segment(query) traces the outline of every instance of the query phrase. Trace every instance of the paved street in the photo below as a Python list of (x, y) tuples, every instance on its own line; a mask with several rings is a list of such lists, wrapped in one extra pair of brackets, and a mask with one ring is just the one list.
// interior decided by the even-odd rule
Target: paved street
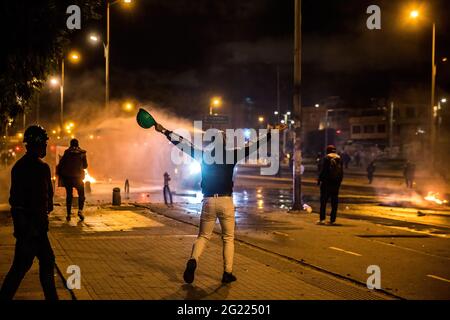
[[(340, 299), (450, 299), (450, 248), (449, 244), (450, 214), (446, 207), (422, 209), (402, 207), (380, 205), (390, 194), (378, 193), (376, 188), (365, 186), (357, 176), (348, 180), (342, 189), (340, 212), (337, 226), (317, 226), (318, 193), (311, 177), (304, 180), (305, 199), (313, 207), (313, 213), (289, 214), (290, 184), (288, 177), (261, 179), (256, 175), (241, 174), (235, 180), (235, 196), (237, 224), (235, 271), (239, 281), (225, 286), (220, 283), (222, 268), (221, 243), (218, 224), (215, 234), (199, 264), (195, 282), (192, 286), (183, 284), (182, 274), (198, 229), (201, 198), (196, 191), (176, 189), (174, 209), (161, 204), (161, 191), (154, 182), (153, 187), (132, 184), (130, 199), (123, 197), (122, 207), (111, 207), (111, 189), (120, 183), (93, 184), (93, 194), (88, 195), (85, 223), (77, 223), (75, 218), (69, 223), (65, 222), (63, 190), (57, 189), (55, 210), (51, 217), (50, 237), (56, 254), (58, 270), (55, 275), (61, 299)], [(8, 205), (1, 208), (2, 226), (0, 230), (1, 247), (0, 281), (9, 268), (13, 252), (12, 225), (7, 213)], [(17, 299), (42, 299), (35, 264), (19, 290)], [(81, 267), (82, 285), (80, 290), (67, 291), (63, 284), (69, 275), (65, 272), (70, 264)], [(382, 291), (374, 292), (366, 289), (367, 268), (372, 265), (380, 266)]]

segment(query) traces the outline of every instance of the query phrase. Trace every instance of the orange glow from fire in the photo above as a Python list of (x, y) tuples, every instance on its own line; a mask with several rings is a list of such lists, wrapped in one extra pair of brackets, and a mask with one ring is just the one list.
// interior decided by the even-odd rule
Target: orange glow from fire
[(426, 197), (423, 198), (428, 201), (433, 202), (440, 205), (448, 203), (448, 201), (447, 200), (443, 200), (439, 198), (439, 194), (440, 193), (436, 192), (429, 191)]
[(84, 169), (85, 173), (85, 177), (83, 181), (83, 183), (89, 182), (91, 183), (95, 183), (96, 181), (96, 179), (89, 175), (88, 171), (86, 170), (88, 169)]

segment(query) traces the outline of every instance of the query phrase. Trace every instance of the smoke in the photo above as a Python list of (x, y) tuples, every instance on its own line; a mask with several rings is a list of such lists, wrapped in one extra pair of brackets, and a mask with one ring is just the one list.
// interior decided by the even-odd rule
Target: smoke
[(80, 147), (87, 151), (89, 173), (98, 180), (116, 180), (123, 181), (127, 179), (144, 183), (156, 180), (161, 180), (165, 171), (171, 172), (175, 167), (170, 158), (170, 153), (173, 146), (167, 138), (152, 128), (146, 130), (139, 127), (136, 121), (136, 114), (139, 107), (143, 107), (149, 111), (159, 123), (168, 129), (173, 130), (180, 128), (192, 131), (192, 122), (178, 117), (157, 105), (150, 103), (138, 104), (133, 112), (123, 113), (118, 102), (111, 102), (110, 107), (111, 111), (104, 111), (104, 106), (98, 105), (90, 105), (71, 109), (78, 110), (73, 116), (75, 124), (75, 137), (80, 141)]

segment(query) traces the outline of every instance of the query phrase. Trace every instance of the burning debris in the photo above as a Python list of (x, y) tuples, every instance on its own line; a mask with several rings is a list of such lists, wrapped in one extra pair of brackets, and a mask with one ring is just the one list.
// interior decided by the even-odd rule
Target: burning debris
[(84, 169), (85, 173), (85, 177), (83, 181), (83, 183), (89, 182), (90, 183), (95, 183), (96, 181), (96, 179), (89, 175), (88, 170), (86, 169)]
[(440, 194), (437, 192), (435, 192), (429, 191), (426, 197), (424, 197), (424, 199), (431, 202), (435, 204), (442, 205), (448, 203), (448, 201), (443, 199), (441, 199), (439, 198)]

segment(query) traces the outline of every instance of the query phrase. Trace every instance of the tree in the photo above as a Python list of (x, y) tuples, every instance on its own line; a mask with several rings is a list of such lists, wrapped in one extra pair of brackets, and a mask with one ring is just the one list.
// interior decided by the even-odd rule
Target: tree
[(0, 56), (0, 127), (3, 133), (9, 119), (14, 119), (18, 114), (27, 110), (34, 96), (38, 94), (49, 73), (54, 70), (65, 46), (70, 43), (70, 37), (73, 31), (67, 29), (66, 22), (68, 16), (65, 11), (69, 5), (78, 5), (81, 9), (83, 22), (102, 17), (96, 12), (100, 7), (100, 0), (35, 0), (31, 1), (23, 0), (15, 0), (13, 1), (2, 1), (0, 5), (0, 33), (1, 37)]

